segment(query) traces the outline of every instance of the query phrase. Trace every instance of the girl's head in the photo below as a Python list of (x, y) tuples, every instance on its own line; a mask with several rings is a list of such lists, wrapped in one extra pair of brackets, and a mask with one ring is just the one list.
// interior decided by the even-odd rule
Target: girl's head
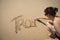
[(54, 7), (48, 7), (43, 11), (45, 12), (45, 16), (46, 16), (50, 19), (51, 19), (56, 16), (57, 11), (58, 13), (58, 8)]

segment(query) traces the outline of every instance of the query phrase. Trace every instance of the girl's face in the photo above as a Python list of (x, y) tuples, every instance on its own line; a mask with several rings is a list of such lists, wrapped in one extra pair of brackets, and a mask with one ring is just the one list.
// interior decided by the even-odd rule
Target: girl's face
[(52, 16), (48, 14), (48, 15), (45, 16), (49, 17), (47, 18), (51, 20), (52, 18)]

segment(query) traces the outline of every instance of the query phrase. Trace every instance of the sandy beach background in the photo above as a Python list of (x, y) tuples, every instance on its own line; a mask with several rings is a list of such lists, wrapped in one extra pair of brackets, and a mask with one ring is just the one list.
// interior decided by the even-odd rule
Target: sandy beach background
[[(59, 12), (56, 14), (60, 16), (60, 4), (60, 0), (0, 0), (0, 40), (53, 40), (49, 38), (49, 34), (51, 34), (47, 31), (47, 27), (42, 24), (38, 22), (36, 23), (37, 25), (37, 27), (26, 28), (22, 27), (21, 28), (21, 29), (16, 35), (15, 30), (15, 21), (13, 21), (11, 22), (12, 19), (20, 15), (23, 15), (24, 17), (24, 19), (30, 19), (32, 21), (37, 17), (44, 17), (44, 10), (45, 8), (50, 6), (57, 7), (59, 10)], [(45, 23), (48, 21), (45, 20), (41, 20), (44, 21)]]

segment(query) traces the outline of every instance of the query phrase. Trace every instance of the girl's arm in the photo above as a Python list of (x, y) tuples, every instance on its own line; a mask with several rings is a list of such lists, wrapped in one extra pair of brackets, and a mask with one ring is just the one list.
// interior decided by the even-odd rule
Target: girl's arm
[(38, 17), (35, 19), (41, 19), (50, 20), (46, 17), (44, 18), (42, 17), (43, 18)]
[(59, 24), (60, 20), (58, 20), (54, 22), (54, 25), (57, 31), (57, 35), (58, 33), (60, 36), (60, 22)]

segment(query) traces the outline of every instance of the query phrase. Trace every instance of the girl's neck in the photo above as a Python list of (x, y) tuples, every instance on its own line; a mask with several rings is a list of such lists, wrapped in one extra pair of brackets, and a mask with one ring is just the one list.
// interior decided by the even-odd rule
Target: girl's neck
[(54, 21), (55, 17), (52, 17), (51, 20)]

